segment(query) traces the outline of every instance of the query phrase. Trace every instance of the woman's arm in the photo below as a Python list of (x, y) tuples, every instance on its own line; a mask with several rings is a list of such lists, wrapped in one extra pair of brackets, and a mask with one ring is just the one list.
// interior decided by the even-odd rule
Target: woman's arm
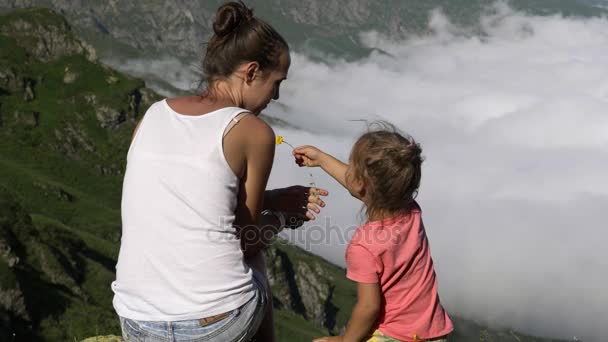
[(352, 311), (351, 318), (348, 323), (346, 330), (343, 336), (325, 337), (313, 340), (313, 342), (354, 342), (367, 341), (376, 323), (381, 307), (381, 292), (379, 283), (357, 283), (358, 295), (358, 300)]
[(240, 184), (236, 214), (234, 225), (238, 228), (243, 251), (246, 257), (253, 255), (269, 244), (272, 239), (281, 228), (279, 220), (272, 216), (261, 216), (265, 190), (272, 166), (275, 150), (275, 136), (271, 127), (260, 119), (252, 115), (248, 115), (241, 120), (241, 124), (236, 126), (231, 134), (239, 134), (245, 161), (245, 171)]

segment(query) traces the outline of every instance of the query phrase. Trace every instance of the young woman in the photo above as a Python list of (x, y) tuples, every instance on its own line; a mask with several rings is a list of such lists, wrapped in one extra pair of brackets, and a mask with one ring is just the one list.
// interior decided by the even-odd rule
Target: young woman
[(271, 302), (261, 251), (284, 226), (296, 227), (314, 216), (324, 204), (317, 194), (327, 195), (327, 191), (296, 186), (265, 192), (274, 157), (275, 137), (272, 128), (258, 116), (271, 100), (279, 98), (280, 83), (286, 79), (290, 63), (288, 44), (270, 25), (255, 17), (244, 4), (231, 2), (218, 8), (213, 28), (215, 33), (208, 44), (202, 65), (208, 86), (200, 95), (163, 100), (151, 106), (137, 128), (128, 154), (122, 201), (123, 232), (115, 282), (111, 285), (115, 294), (113, 304), (120, 318), (124, 338), (129, 341), (247, 341), (253, 337), (260, 341), (274, 341)]

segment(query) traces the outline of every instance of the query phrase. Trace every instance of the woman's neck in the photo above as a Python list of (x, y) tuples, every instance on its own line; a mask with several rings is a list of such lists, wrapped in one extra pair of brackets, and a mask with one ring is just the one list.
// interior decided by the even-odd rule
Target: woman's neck
[(233, 80), (229, 79), (227, 80), (218, 80), (203, 92), (200, 97), (201, 101), (210, 100), (210, 101), (225, 104), (227, 104), (231, 106), (242, 107), (243, 103), (242, 97), (237, 85)]

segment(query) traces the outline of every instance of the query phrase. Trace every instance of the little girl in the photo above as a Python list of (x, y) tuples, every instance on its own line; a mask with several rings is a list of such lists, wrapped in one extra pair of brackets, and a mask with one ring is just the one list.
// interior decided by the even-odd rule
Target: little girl
[(320, 167), (365, 204), (368, 221), (357, 229), (346, 251), (347, 278), (357, 282), (358, 298), (343, 336), (325, 337), (312, 341), (317, 342), (342, 341), (346, 342), (373, 341), (447, 341), (447, 336), (453, 329), (453, 324), (440, 302), (437, 289), (437, 282), (429, 246), (421, 216), (421, 209), (414, 200), (421, 180), (421, 147), (411, 138), (404, 138), (390, 125), (384, 125), (383, 129), (369, 132), (361, 136), (353, 146), (348, 165), (312, 146), (297, 147), (293, 152), (299, 166)]

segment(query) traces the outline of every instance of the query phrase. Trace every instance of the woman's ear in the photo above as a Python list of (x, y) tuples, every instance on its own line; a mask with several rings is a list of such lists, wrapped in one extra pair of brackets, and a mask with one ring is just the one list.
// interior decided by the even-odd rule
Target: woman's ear
[(258, 77), (260, 76), (260, 66), (258, 62), (252, 61), (254, 62), (250, 62), (245, 65), (245, 79), (246, 83), (249, 83), (253, 81)]

